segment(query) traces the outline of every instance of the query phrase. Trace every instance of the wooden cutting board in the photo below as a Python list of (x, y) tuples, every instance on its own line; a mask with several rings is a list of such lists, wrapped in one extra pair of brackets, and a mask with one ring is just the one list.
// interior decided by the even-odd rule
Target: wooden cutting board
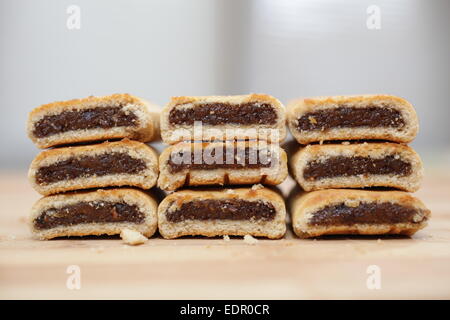
[[(35, 299), (89, 299), (93, 298), (154, 299), (305, 299), (329, 298), (334, 299), (354, 298), (358, 299), (419, 298), (450, 298), (450, 174), (448, 170), (429, 170), (421, 189), (416, 195), (421, 198), (432, 211), (432, 218), (428, 227), (411, 238), (399, 237), (336, 237), (318, 240), (303, 240), (295, 238), (290, 230), (283, 240), (260, 240), (254, 245), (249, 245), (240, 238), (232, 238), (229, 242), (222, 239), (189, 238), (173, 240), (165, 240), (159, 237), (150, 239), (146, 244), (135, 247), (127, 246), (118, 238), (100, 238), (40, 241), (31, 239), (26, 223), (26, 218), (31, 206), (39, 197), (28, 184), (25, 173), (0, 173), (0, 199), (1, 203), (0, 228), (0, 299), (24, 298)], [(281, 187), (285, 194), (293, 187), (293, 181), (287, 181)], [(74, 284), (81, 284), (78, 290)]]

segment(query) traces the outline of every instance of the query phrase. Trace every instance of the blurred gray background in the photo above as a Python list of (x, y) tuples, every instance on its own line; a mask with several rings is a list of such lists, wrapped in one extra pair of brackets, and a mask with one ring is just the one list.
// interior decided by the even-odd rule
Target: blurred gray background
[[(253, 92), (272, 94), (286, 104), (290, 99), (302, 96), (373, 93), (387, 93), (401, 96), (412, 102), (420, 117), (421, 130), (413, 145), (428, 163), (448, 163), (450, 159), (450, 40), (450, 0), (375, 1), (353, 0), (310, 0), (306, 1), (270, 0), (236, 1), (224, 0), (157, 0), (149, 1), (127, 0), (70, 0), (0, 0), (0, 110), (0, 170), (25, 169), (39, 150), (28, 140), (25, 132), (27, 112), (38, 105), (54, 101), (120, 92), (132, 93), (162, 105), (173, 95), (239, 94)], [(381, 11), (381, 30), (371, 30), (366, 27), (369, 15), (366, 11), (370, 5), (377, 5)], [(66, 25), (69, 15), (66, 8), (75, 4), (81, 9), (81, 29), (69, 30)]]

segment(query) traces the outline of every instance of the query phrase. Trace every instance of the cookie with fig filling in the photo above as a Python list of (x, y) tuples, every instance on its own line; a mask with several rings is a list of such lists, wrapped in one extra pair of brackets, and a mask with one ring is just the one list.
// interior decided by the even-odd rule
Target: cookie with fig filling
[(172, 144), (182, 141), (191, 141), (198, 140), (203, 141), (245, 139), (260, 139), (272, 142), (282, 142), (286, 135), (284, 106), (274, 97), (262, 94), (247, 94), (249, 95), (225, 96), (203, 96), (191, 97), (187, 96), (175, 97), (166, 105), (161, 113), (161, 135), (164, 142), (168, 144)]
[(378, 191), (334, 189), (309, 192), (300, 192), (292, 197), (290, 208), (294, 232), (301, 238), (315, 237), (325, 235), (349, 235), (353, 234), (364, 235), (382, 235), (387, 234), (412, 235), (419, 230), (425, 227), (430, 216), (430, 212), (420, 200), (405, 192), (397, 191)]
[(154, 149), (143, 143), (126, 139), (121, 141), (81, 146), (59, 148), (43, 151), (33, 160), (29, 170), (29, 179), (35, 190), (44, 195), (84, 189), (120, 186), (131, 186), (146, 189), (152, 188), (156, 183), (158, 175), (158, 157)]
[(302, 188), (306, 191), (335, 188), (389, 187), (411, 192), (418, 190), (423, 176), (423, 169), (422, 162), (418, 154), (411, 148), (405, 145), (393, 143), (357, 143), (355, 144), (337, 144), (309, 145), (301, 148), (289, 159), (291, 172)]
[(57, 146), (126, 138), (146, 142), (156, 139), (159, 135), (159, 107), (149, 103), (142, 99), (128, 94), (114, 94), (109, 96), (96, 97), (92, 96), (86, 98), (55, 102), (39, 106), (30, 112), (28, 118), (27, 130), (30, 138), (41, 149)]
[(353, 96), (340, 96), (309, 98), (295, 100), (288, 104), (287, 111), (287, 123), (292, 134), (300, 144), (331, 140), (386, 140), (394, 142), (405, 143), (411, 142), (415, 138), (419, 127), (417, 115), (412, 105), (404, 99), (390, 95), (357, 95)]
[(277, 144), (271, 144), (264, 141), (253, 141), (205, 142), (181, 142), (170, 146), (163, 151), (159, 158), (160, 172), (158, 180), (158, 186), (163, 189), (172, 191), (184, 186), (254, 184), (259, 183), (271, 185), (277, 185), (284, 181), (288, 174), (286, 152)]
[(41, 199), (33, 206), (30, 216), (29, 223), (33, 236), (39, 239), (50, 239), (58, 237), (100, 235), (119, 235), (123, 229), (129, 229), (139, 232), (148, 237), (152, 236), (155, 232), (157, 227), (157, 202), (156, 197), (146, 192), (135, 189), (112, 189), (104, 190), (100, 189), (95, 191), (77, 192), (48, 196)]
[(284, 236), (286, 229), (285, 217), (286, 213), (284, 200), (277, 192), (261, 187), (250, 188), (203, 190), (185, 190), (177, 191), (167, 196), (160, 204), (158, 208), (158, 225), (160, 234), (165, 238), (170, 239), (185, 236), (205, 236), (210, 237), (228, 235), (244, 236), (248, 235), (276, 239)]

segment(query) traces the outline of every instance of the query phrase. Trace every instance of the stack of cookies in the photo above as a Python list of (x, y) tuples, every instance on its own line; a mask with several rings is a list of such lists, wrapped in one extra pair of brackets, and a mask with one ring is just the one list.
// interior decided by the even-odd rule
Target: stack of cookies
[(150, 237), (157, 229), (157, 203), (154, 197), (139, 189), (147, 190), (155, 186), (158, 175), (158, 158), (156, 152), (144, 143), (154, 139), (159, 135), (159, 117), (157, 109), (141, 99), (127, 94), (117, 94), (103, 97), (91, 97), (43, 105), (35, 109), (29, 114), (28, 125), (28, 135), (39, 148), (52, 148), (41, 153), (34, 159), (29, 170), (29, 180), (37, 192), (45, 196), (35, 204), (31, 212), (30, 223), (33, 234), (40, 239), (48, 239), (63, 236), (107, 235), (120, 234), (123, 229), (131, 229)]
[(386, 95), (365, 95), (363, 96), (343, 96), (308, 99), (300, 99), (289, 104), (287, 118), (289, 128), (296, 141), (302, 145), (290, 160), (291, 172), (303, 190), (293, 195), (291, 203), (292, 222), (295, 233), (303, 238), (334, 234), (364, 234), (369, 235), (392, 234), (412, 235), (418, 230), (426, 226), (430, 213), (421, 201), (407, 193), (418, 191), (423, 174), (422, 162), (417, 153), (406, 144), (414, 139), (418, 131), (418, 119), (414, 109), (410, 103), (398, 97)]
[[(247, 235), (274, 238), (281, 238), (286, 231), (285, 220), (286, 211), (283, 198), (275, 191), (261, 185), (277, 185), (287, 177), (287, 155), (279, 145), (286, 135), (284, 106), (272, 96), (251, 94), (239, 96), (174, 97), (161, 113), (161, 135), (164, 142), (169, 145), (160, 156), (159, 161), (160, 174), (157, 186), (166, 191), (171, 192), (161, 203), (158, 210), (158, 221), (159, 231), (162, 236), (169, 239), (187, 235), (194, 236), (198, 235), (207, 236)], [(231, 185), (242, 185), (236, 188), (224, 188)], [(259, 184), (252, 187), (243, 185)], [(184, 187), (189, 189), (177, 190)]]

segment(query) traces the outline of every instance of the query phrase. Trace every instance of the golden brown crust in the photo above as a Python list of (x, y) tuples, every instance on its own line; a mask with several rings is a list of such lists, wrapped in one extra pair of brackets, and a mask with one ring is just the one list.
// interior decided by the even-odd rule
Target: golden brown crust
[[(158, 224), (160, 234), (165, 238), (170, 239), (188, 235), (192, 236), (199, 235), (210, 237), (225, 235), (248, 235), (266, 237), (273, 239), (279, 238), (283, 236), (286, 230), (285, 219), (286, 212), (283, 198), (278, 193), (267, 188), (255, 187), (251, 188), (221, 189), (189, 190), (183, 190), (175, 192), (167, 196), (160, 204), (158, 208)], [(175, 223), (169, 222), (166, 218), (166, 213), (171, 210), (181, 207), (182, 203), (193, 201), (209, 200), (210, 199), (239, 199), (253, 201), (262, 201), (271, 203), (274, 207), (277, 213), (273, 220), (265, 221), (241, 220), (222, 220), (218, 219), (202, 221), (203, 220), (187, 220)]]
[(201, 102), (228, 102), (234, 104), (253, 102), (264, 102), (272, 104), (277, 104), (280, 102), (273, 97), (269, 95), (263, 94), (258, 94), (252, 93), (247, 95), (223, 96), (178, 96), (172, 97), (170, 102), (169, 102), (168, 106), (175, 106), (188, 103)]
[(99, 104), (112, 103), (117, 103), (117, 102), (134, 104), (138, 105), (142, 104), (142, 100), (139, 98), (129, 94), (125, 93), (126, 94), (114, 94), (107, 96), (91, 96), (84, 98), (78, 99), (74, 99), (63, 101), (58, 101), (42, 105), (36, 108), (29, 113), (31, 117), (39, 116), (44, 113), (48, 112), (52, 112), (56, 108), (71, 108), (75, 107), (78, 109), (89, 108), (95, 106)]
[(391, 95), (383, 94), (365, 94), (361, 95), (349, 95), (331, 96), (327, 96), (308, 98), (301, 99), (306, 108), (312, 111), (316, 108), (318, 104), (350, 103), (357, 103), (361, 102), (366, 103), (374, 101), (382, 100), (386, 100), (393, 101), (401, 105), (410, 106), (412, 109), (412, 105), (406, 100), (400, 97)]
[[(379, 94), (381, 95), (365, 95), (343, 96), (322, 97), (299, 99), (290, 102), (287, 107), (287, 121), (289, 129), (298, 142), (302, 144), (330, 140), (358, 140), (362, 139), (369, 140), (387, 140), (402, 143), (407, 143), (412, 141), (417, 134), (419, 127), (417, 115), (412, 105), (404, 99), (396, 96)], [(297, 120), (303, 115), (307, 113), (324, 109), (335, 108), (343, 104), (353, 107), (364, 107), (369, 104), (382, 104), (388, 103), (401, 112), (406, 124), (404, 128), (399, 129), (393, 128), (366, 128), (362, 127), (352, 128), (340, 128), (324, 130), (315, 130), (299, 131), (297, 128)]]
[(225, 189), (217, 188), (188, 189), (179, 190), (179, 191), (171, 193), (165, 197), (161, 204), (171, 202), (175, 200), (181, 203), (193, 200), (214, 199), (254, 199), (263, 199), (272, 202), (284, 203), (284, 201), (280, 195), (280, 194), (268, 188), (255, 187), (245, 188), (229, 188)]
[[(173, 97), (167, 105), (162, 109), (160, 122), (161, 128), (161, 135), (164, 142), (168, 144), (173, 144), (185, 140), (191, 140), (194, 136), (193, 130), (193, 126), (187, 125), (182, 125), (174, 126), (170, 124), (168, 119), (171, 110), (177, 106), (186, 104), (192, 106), (202, 103), (214, 102), (227, 103), (233, 105), (251, 102), (269, 103), (274, 107), (278, 117), (276, 125), (249, 125), (249, 126), (229, 124), (221, 125), (203, 125), (203, 135), (202, 140), (222, 140), (225, 135), (226, 129), (256, 129), (255, 136), (251, 136), (239, 137), (239, 131), (236, 137), (232, 137), (226, 140), (238, 138), (244, 138), (253, 139), (265, 137), (265, 140), (273, 142), (280, 142), (284, 140), (286, 135), (285, 118), (285, 109), (281, 102), (275, 98), (271, 96), (263, 94), (249, 94), (247, 95), (225, 96), (189, 96)], [(222, 133), (220, 138), (216, 137), (218, 130)], [(191, 139), (186, 139), (183, 134), (187, 134)], [(277, 130), (277, 134), (273, 135), (272, 130)]]
[[(426, 226), (431, 213), (420, 200), (412, 196), (408, 193), (400, 191), (374, 191), (342, 189), (330, 189), (310, 192), (301, 192), (294, 196), (290, 204), (290, 209), (294, 231), (298, 236), (303, 238), (337, 234), (363, 234), (367, 235), (388, 234), (400, 234), (411, 235)], [(334, 225), (324, 226), (310, 225), (308, 223), (313, 213), (329, 205), (344, 204), (350, 207), (358, 207), (362, 202), (377, 203), (395, 203), (407, 207), (412, 207), (418, 210), (417, 223), (377, 224)]]
[[(103, 190), (74, 192), (44, 197), (36, 202), (31, 211), (29, 218), (29, 226), (34, 237), (42, 240), (59, 237), (76, 236), (99, 235), (105, 234), (110, 235), (120, 234), (123, 229), (129, 229), (137, 231), (148, 237), (152, 236), (155, 232), (157, 227), (157, 208), (158, 204), (155, 196), (149, 193), (134, 189), (128, 188), (114, 189)], [(124, 202), (138, 206), (145, 215), (145, 221), (141, 224), (121, 222), (119, 223), (90, 223), (67, 226), (61, 226), (43, 230), (36, 229), (34, 225), (34, 220), (45, 210), (49, 208), (58, 208), (84, 201), (111, 201)]]
[[(392, 187), (407, 191), (413, 192), (419, 189), (423, 176), (423, 164), (418, 154), (411, 148), (405, 145), (393, 143), (358, 143), (354, 144), (337, 144), (309, 145), (305, 147), (300, 147), (298, 151), (292, 156), (289, 162), (290, 168), (292, 174), (303, 189), (307, 191), (317, 190), (331, 188), (352, 188), (375, 187)], [(303, 173), (307, 165), (311, 161), (321, 161), (327, 158), (337, 156), (352, 157), (356, 156), (373, 158), (378, 159), (389, 155), (391, 155), (411, 164), (411, 174), (406, 176), (392, 174), (388, 175), (372, 175), (374, 174), (341, 176), (311, 180), (304, 178)]]
[[(138, 187), (144, 189), (149, 189), (156, 185), (158, 174), (158, 156), (154, 149), (143, 143), (126, 139), (115, 142), (106, 142), (99, 144), (83, 146), (69, 147), (47, 150), (40, 153), (32, 162), (28, 174), (29, 180), (34, 189), (41, 194), (46, 195), (76, 190), (105, 187), (122, 186), (129, 186)], [(147, 164), (147, 169), (137, 174), (113, 174), (101, 176), (94, 176), (82, 177), (75, 179), (65, 180), (43, 185), (37, 182), (36, 177), (39, 168), (57, 163), (65, 160), (82, 156), (90, 156), (110, 153), (115, 152), (125, 153), (129, 155), (133, 158), (142, 160)]]
[[(27, 127), (28, 136), (38, 147), (43, 149), (55, 146), (115, 139), (128, 138), (144, 142), (154, 140), (159, 138), (159, 107), (140, 98), (127, 94), (114, 94), (109, 96), (97, 97), (91, 96), (86, 98), (55, 102), (39, 106), (29, 113)], [(139, 119), (139, 125), (136, 127), (116, 127), (104, 129), (100, 128), (77, 130), (66, 132), (39, 138), (34, 135), (34, 126), (43, 116), (57, 114), (63, 111), (72, 110), (79, 110), (96, 107), (108, 107), (112, 105), (124, 105), (127, 110), (132, 110)]]
[[(277, 185), (284, 181), (287, 176), (287, 157), (285, 151), (276, 144), (270, 144), (254, 141), (240, 142), (183, 142), (170, 146), (163, 151), (159, 158), (160, 172), (158, 180), (158, 186), (164, 190), (172, 191), (185, 186), (216, 185), (225, 185), (254, 184), (261, 183), (271, 185)], [(179, 172), (171, 173), (168, 162), (173, 154), (177, 154), (180, 152), (186, 152), (197, 150), (214, 149), (218, 148), (222, 151), (225, 146), (234, 150), (241, 148), (263, 149), (268, 148), (278, 161), (269, 167), (252, 169), (246, 168), (233, 169), (228, 168), (208, 169), (185, 169)], [(225, 154), (222, 161), (226, 161)]]

